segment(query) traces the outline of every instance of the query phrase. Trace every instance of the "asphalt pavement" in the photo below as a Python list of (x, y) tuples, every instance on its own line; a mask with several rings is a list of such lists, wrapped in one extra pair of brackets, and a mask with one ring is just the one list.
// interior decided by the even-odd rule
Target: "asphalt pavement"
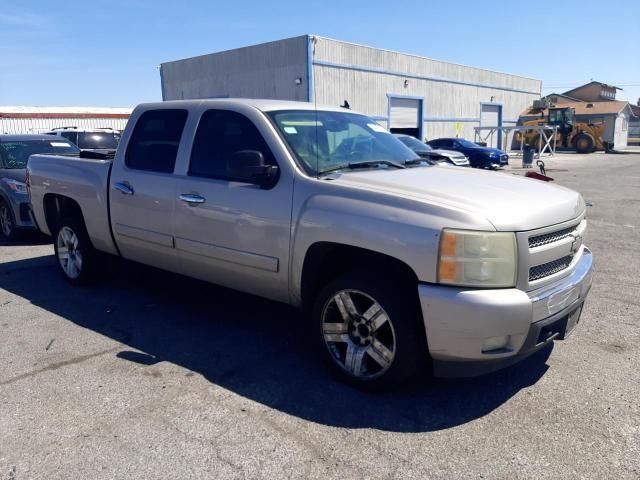
[[(640, 154), (591, 156), (565, 155), (547, 161), (548, 174), (559, 184), (579, 190), (589, 204), (587, 242), (595, 257), (594, 285), (577, 329), (567, 341), (559, 342), (509, 369), (474, 379), (438, 380), (393, 393), (371, 394), (351, 389), (333, 378), (317, 356), (302, 314), (287, 306), (130, 263), (113, 261), (100, 283), (90, 288), (72, 288), (57, 273), (51, 245), (45, 237), (29, 236), (14, 244), (0, 243), (0, 479), (278, 479), (283, 478), (328, 479), (392, 478), (441, 479), (639, 479), (640, 471)], [(524, 174), (513, 159), (512, 167), (496, 175)]]

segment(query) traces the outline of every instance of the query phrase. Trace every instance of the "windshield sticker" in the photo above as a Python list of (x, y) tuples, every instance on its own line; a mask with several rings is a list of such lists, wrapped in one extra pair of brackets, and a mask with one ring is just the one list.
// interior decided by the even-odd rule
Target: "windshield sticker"
[(282, 129), (288, 134), (297, 134), (297, 131), (295, 127), (291, 126), (286, 126)]
[(375, 132), (380, 133), (389, 133), (386, 129), (378, 124), (372, 123), (367, 124), (367, 126)]
[(70, 145), (69, 143), (61, 142), (50, 142), (50, 145), (53, 147), (70, 147)]

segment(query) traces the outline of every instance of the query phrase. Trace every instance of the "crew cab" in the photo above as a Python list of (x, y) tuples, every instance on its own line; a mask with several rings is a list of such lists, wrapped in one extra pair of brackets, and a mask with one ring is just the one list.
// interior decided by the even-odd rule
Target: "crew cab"
[(591, 284), (592, 254), (582, 241), (586, 229), (585, 203), (578, 192), (523, 177), (425, 164), (405, 145), (367, 116), (335, 108), (318, 108), (309, 103), (262, 100), (214, 99), (142, 104), (135, 109), (112, 161), (37, 155), (29, 159), (28, 180), (33, 215), (41, 231), (53, 236), (58, 268), (71, 284), (86, 284), (98, 273), (102, 254), (115, 255), (296, 306), (308, 313), (321, 354), (340, 377), (362, 388), (385, 388), (417, 378), (426, 364), (438, 376), (477, 375), (519, 361), (555, 339), (562, 339), (575, 327)]

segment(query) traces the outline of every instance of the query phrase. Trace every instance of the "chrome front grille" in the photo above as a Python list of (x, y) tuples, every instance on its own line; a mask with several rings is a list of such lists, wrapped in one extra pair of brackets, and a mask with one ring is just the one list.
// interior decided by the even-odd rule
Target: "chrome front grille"
[(529, 248), (534, 248), (545, 245), (550, 244), (571, 236), (576, 230), (578, 226), (573, 226), (568, 228), (567, 228), (553, 232), (540, 235), (533, 236), (528, 239)]
[(579, 218), (559, 225), (518, 233), (518, 240), (521, 264), (518, 275), (518, 284), (520, 288), (527, 290), (535, 290), (557, 280), (570, 273), (582, 254), (583, 250), (583, 240), (586, 230), (586, 220)]
[(563, 270), (569, 267), (573, 259), (573, 255), (569, 255), (556, 260), (554, 260), (544, 264), (532, 267), (529, 270), (529, 282), (541, 279), (562, 271)]

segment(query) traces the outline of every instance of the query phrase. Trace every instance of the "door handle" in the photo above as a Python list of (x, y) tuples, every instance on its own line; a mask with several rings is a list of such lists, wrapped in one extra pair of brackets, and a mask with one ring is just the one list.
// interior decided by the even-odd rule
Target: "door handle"
[(134, 189), (127, 183), (120, 182), (116, 182), (115, 184), (114, 182), (113, 188), (119, 191), (123, 194), (128, 195), (133, 195), (134, 193)]
[(195, 194), (180, 194), (179, 197), (180, 200), (189, 204), (200, 204), (205, 203), (206, 199), (203, 197), (199, 195)]

